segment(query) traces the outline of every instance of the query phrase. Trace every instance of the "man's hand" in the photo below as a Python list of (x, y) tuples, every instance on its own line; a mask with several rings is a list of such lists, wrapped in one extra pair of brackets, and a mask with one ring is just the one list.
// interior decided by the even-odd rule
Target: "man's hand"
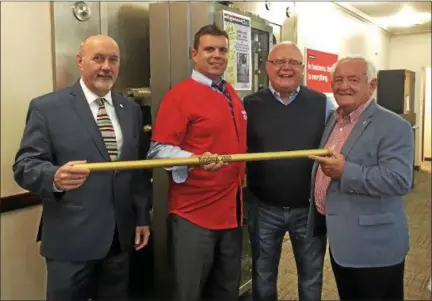
[(330, 155), (327, 157), (313, 156), (309, 156), (309, 158), (314, 160), (318, 162), (320, 165), (322, 170), (325, 175), (330, 177), (333, 179), (337, 179), (341, 177), (342, 175), (345, 162), (345, 159), (343, 155), (339, 153), (332, 149), (330, 149)]
[[(203, 165), (201, 165), (202, 168), (207, 171), (216, 171), (223, 167), (224, 166), (228, 164), (220, 160), (220, 162), (215, 162)], [(205, 157), (208, 156), (217, 156), (217, 154), (213, 154), (209, 152), (206, 152), (201, 155), (202, 156), (193, 155), (193, 157), (200, 157), (204, 159), (205, 161)], [(191, 170), (192, 168), (188, 169)]]
[(150, 235), (150, 230), (148, 226), (138, 226), (136, 227), (135, 244), (135, 250), (139, 250), (146, 246), (148, 243), (148, 242)]
[(66, 191), (75, 189), (79, 187), (84, 183), (88, 176), (91, 170), (80, 168), (75, 167), (73, 165), (86, 163), (86, 161), (70, 161), (64, 165), (59, 168), (56, 172), (54, 176), (54, 184), (59, 190)]

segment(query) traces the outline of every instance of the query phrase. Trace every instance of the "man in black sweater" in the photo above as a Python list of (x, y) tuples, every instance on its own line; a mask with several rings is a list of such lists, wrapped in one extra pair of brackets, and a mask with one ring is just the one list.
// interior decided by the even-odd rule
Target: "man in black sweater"
[[(326, 236), (307, 238), (307, 225), (313, 160), (307, 159), (256, 161), (247, 164), (247, 185), (250, 193), (247, 199), (249, 208), (248, 216), (253, 258), (253, 300), (258, 301), (277, 300), (277, 284), (278, 268), (284, 234), (288, 231), (293, 249), (298, 273), (299, 300), (321, 301), (323, 266), (326, 244)], [(323, 94), (300, 85), (303, 74), (303, 55), (297, 46), (290, 42), (283, 42), (273, 47), (269, 54), (266, 64), (266, 69), (270, 82), (269, 88), (264, 89), (245, 97), (244, 104), (248, 118), (248, 153), (317, 149), (328, 117), (335, 109), (334, 103)]]

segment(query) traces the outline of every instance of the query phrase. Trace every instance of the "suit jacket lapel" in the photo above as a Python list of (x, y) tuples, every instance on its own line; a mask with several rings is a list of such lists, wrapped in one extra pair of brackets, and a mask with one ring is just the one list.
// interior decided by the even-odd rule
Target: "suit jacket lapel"
[[(324, 148), (330, 135), (331, 134), (336, 123), (336, 115), (334, 112), (329, 119), (326, 125), (321, 139), (319, 148)], [(312, 173), (314, 179), (316, 172), (318, 166), (317, 162), (314, 162)]]
[(71, 93), (74, 97), (72, 99), (72, 105), (76, 111), (77, 115), (81, 118), (83, 125), (86, 129), (90, 135), (97, 148), (105, 160), (108, 161), (110, 160), (105, 144), (101, 135), (98, 127), (93, 116), (91, 109), (78, 81), (71, 89)]
[(133, 119), (132, 112), (130, 112), (130, 106), (127, 106), (125, 103), (126, 100), (113, 93), (112, 94), (113, 104), (115, 109), (118, 120), (121, 128), (123, 139), (122, 148), (120, 154), (120, 159), (122, 159), (125, 154), (125, 148), (128, 142), (130, 142), (132, 138), (133, 129), (132, 122)]
[(352, 130), (352, 131), (343, 146), (341, 152), (345, 157), (347, 156), (354, 145), (356, 141), (360, 136), (364, 130), (369, 124), (371, 122), (371, 118), (375, 113), (376, 109), (376, 105), (373, 100), (360, 117), (358, 121)]
[(331, 134), (336, 123), (336, 115), (334, 112), (331, 117), (329, 119), (326, 125), (323, 133), (322, 136), (320, 144), (320, 148), (324, 148), (324, 147), (328, 140), (330, 135)]

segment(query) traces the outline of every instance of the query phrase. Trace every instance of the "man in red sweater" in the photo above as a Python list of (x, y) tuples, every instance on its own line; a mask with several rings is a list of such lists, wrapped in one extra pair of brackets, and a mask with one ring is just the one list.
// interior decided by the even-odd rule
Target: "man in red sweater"
[[(204, 284), (207, 288), (212, 300), (238, 300), (241, 271), (241, 256), (242, 236), (241, 229), (243, 214), (241, 190), (245, 172), (245, 162), (224, 164), (220, 162), (192, 168), (185, 166), (169, 168), (170, 180), (168, 205), (174, 273), (174, 299), (180, 301), (201, 301)], [(201, 28), (195, 35), (192, 53), (194, 68), (191, 77), (183, 81), (168, 91), (161, 103), (153, 130), (151, 147), (148, 154), (148, 158), (181, 158), (215, 154), (222, 155), (246, 152), (246, 114), (240, 99), (231, 85), (222, 79), (227, 65), (228, 45), (228, 34), (214, 25), (209, 25)]]

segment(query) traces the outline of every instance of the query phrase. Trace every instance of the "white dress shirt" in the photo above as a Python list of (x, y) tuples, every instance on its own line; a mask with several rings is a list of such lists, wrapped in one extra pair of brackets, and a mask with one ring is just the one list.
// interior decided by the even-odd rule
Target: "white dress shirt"
[[(111, 91), (109, 91), (106, 95), (102, 97), (106, 100), (105, 105), (106, 110), (109, 117), (112, 123), (116, 137), (118, 153), (118, 157), (120, 157), (122, 145), (123, 145), (123, 137), (121, 129), (112, 100)], [(97, 123), (97, 118), (98, 106), (96, 100), (100, 97), (87, 88), (82, 78), (80, 80), (80, 84), (94, 117), (94, 118)]]
[[(115, 110), (110, 90), (103, 98), (106, 100), (105, 105), (106, 111), (108, 115), (111, 120), (115, 133), (116, 137), (118, 152), (118, 157), (120, 157), (121, 152), (121, 148), (123, 144), (123, 137), (121, 129)], [(99, 97), (88, 88), (81, 77), (80, 83), (82, 90), (92, 112), (95, 122), (97, 122), (97, 115), (99, 106), (96, 101)], [(62, 192), (62, 190), (58, 189), (53, 182), (53, 188), (54, 192)]]

